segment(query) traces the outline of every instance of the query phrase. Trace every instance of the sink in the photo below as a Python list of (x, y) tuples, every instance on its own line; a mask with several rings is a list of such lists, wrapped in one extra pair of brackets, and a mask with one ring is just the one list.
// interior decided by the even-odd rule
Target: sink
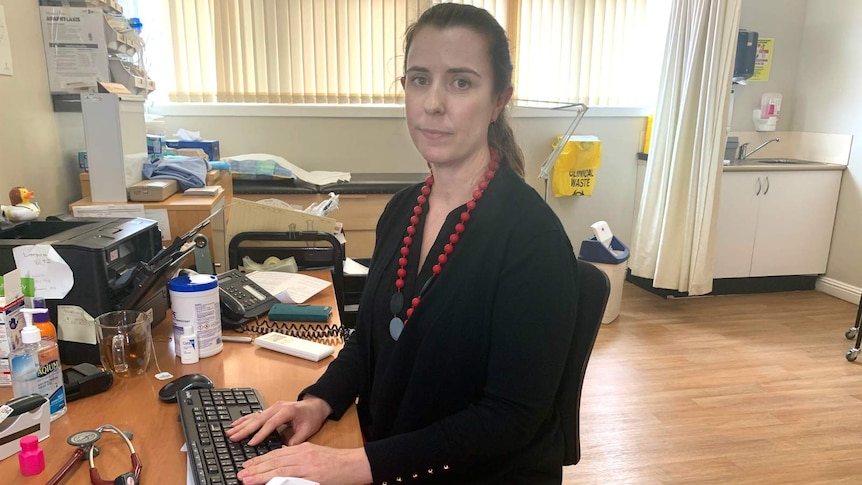
[(737, 165), (758, 165), (762, 164), (771, 165), (823, 165), (823, 162), (819, 162), (796, 159), (782, 158), (750, 158), (743, 160), (737, 161)]

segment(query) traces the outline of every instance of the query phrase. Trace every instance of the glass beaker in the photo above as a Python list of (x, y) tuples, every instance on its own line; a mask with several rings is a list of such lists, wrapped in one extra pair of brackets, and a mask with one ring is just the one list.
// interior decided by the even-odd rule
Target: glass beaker
[(151, 313), (146, 313), (128, 310), (105, 313), (95, 318), (97, 339), (101, 363), (104, 367), (115, 375), (123, 377), (130, 377), (142, 374), (147, 369), (152, 353)]

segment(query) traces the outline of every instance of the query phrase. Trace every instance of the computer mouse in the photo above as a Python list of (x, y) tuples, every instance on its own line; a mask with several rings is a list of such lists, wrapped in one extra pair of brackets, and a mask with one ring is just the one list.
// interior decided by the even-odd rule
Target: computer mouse
[(203, 374), (195, 373), (181, 376), (166, 384), (159, 390), (159, 397), (161, 401), (174, 403), (176, 400), (177, 392), (197, 388), (205, 388), (210, 389), (214, 387), (214, 383), (210, 378)]

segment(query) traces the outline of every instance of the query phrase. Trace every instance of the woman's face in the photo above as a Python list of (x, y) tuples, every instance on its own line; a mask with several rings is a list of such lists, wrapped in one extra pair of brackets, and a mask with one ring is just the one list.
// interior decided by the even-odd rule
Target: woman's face
[(424, 159), (432, 164), (459, 164), (488, 150), (487, 133), (489, 124), (497, 118), (511, 95), (511, 87), (498, 96), (493, 95), (494, 78), (485, 38), (471, 29), (458, 27), (441, 30), (430, 26), (416, 31), (409, 49), (404, 80), (406, 117), (411, 138)]

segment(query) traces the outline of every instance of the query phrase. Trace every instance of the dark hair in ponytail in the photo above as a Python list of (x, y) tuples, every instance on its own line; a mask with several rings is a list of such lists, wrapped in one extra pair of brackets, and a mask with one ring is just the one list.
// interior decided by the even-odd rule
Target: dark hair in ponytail
[[(415, 33), (424, 27), (430, 26), (441, 30), (454, 27), (466, 27), (486, 37), (494, 80), (493, 92), (496, 97), (512, 84), (513, 69), (506, 32), (493, 16), (486, 10), (469, 5), (449, 3), (442, 3), (433, 6), (424, 12), (417, 21), (408, 28), (405, 34), (404, 61), (404, 70), (406, 71), (407, 58)], [(505, 108), (488, 128), (488, 142), (490, 147), (499, 151), (501, 162), (506, 164), (517, 174), (523, 178), (525, 174), (525, 164), (523, 152), (515, 141)]]

